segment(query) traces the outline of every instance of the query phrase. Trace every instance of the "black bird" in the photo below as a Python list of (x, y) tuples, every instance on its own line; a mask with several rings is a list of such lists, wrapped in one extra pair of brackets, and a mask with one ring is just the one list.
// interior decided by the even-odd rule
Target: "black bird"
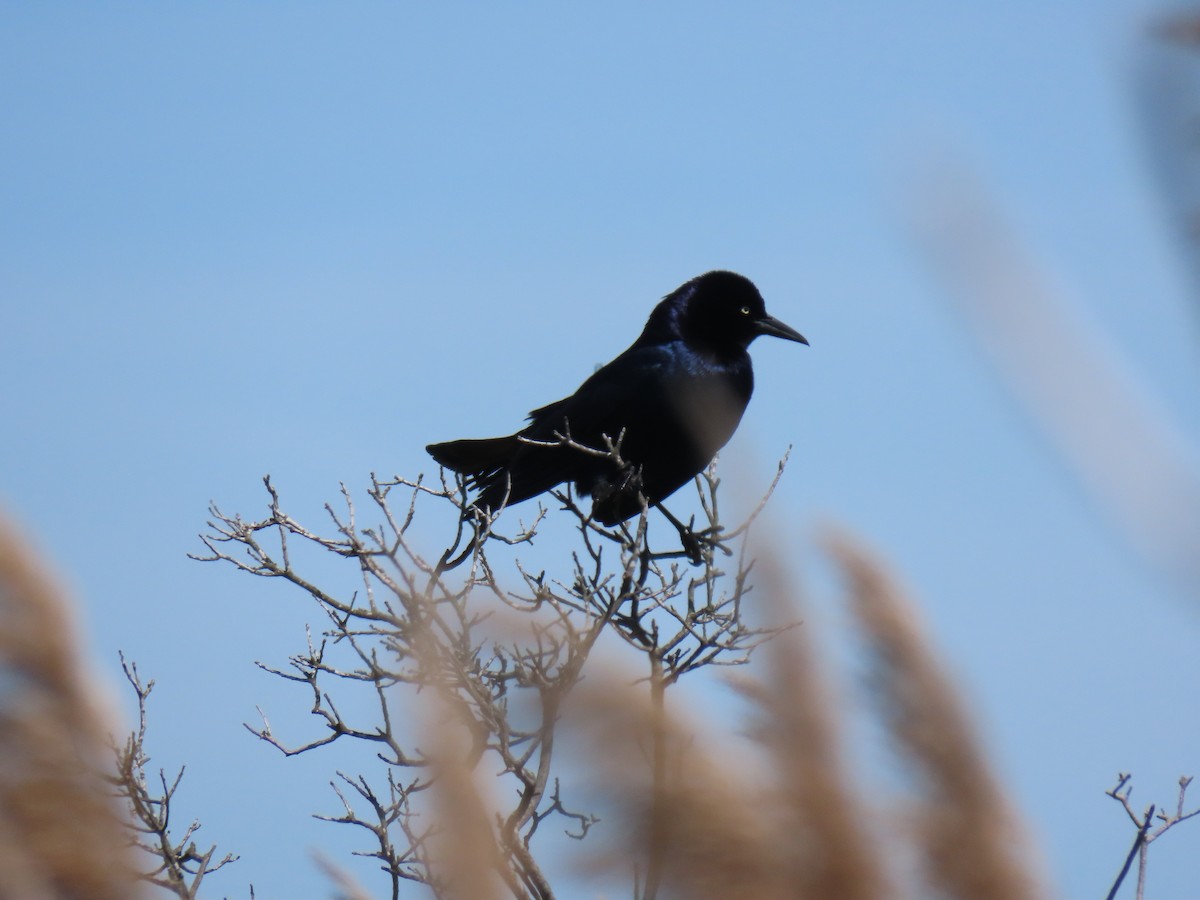
[[(653, 310), (641, 335), (628, 349), (588, 378), (572, 396), (531, 411), (527, 427), (507, 437), (458, 440), (428, 445), (427, 450), (440, 465), (467, 476), (469, 485), (480, 490), (474, 505), (491, 511), (532, 497), (572, 481), (580, 495), (593, 497), (592, 517), (605, 525), (612, 526), (642, 512), (643, 501), (655, 506), (703, 470), (734, 432), (753, 392), (753, 375), (748, 346), (760, 334), (808, 344), (803, 335), (766, 313), (763, 299), (751, 280), (729, 271), (712, 271), (690, 280), (665, 297)], [(590, 454), (567, 442), (604, 452), (607, 440), (617, 443), (616, 454)]]

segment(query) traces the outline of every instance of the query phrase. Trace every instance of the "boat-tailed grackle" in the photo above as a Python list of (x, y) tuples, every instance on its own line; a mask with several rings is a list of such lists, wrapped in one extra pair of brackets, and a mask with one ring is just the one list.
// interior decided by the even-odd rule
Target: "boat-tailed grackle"
[(528, 425), (513, 435), (486, 439), (466, 439), (428, 445), (427, 450), (440, 465), (467, 476), (469, 486), (479, 489), (473, 505), (492, 512), (548, 491), (565, 482), (574, 482), (579, 495), (592, 497), (592, 517), (604, 525), (612, 526), (641, 512), (644, 504), (657, 505), (704, 469), (734, 433), (754, 389), (749, 346), (757, 336), (768, 335), (807, 344), (802, 334), (767, 314), (761, 294), (749, 279), (729, 271), (711, 271), (687, 282), (666, 296), (652, 311), (642, 333), (630, 347), (583, 382), (573, 395), (530, 412)]

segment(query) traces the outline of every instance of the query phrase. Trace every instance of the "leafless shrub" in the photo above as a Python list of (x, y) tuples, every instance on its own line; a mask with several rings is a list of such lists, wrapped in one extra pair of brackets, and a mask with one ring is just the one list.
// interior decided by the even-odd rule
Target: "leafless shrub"
[[(327, 507), (334, 532), (322, 535), (284, 512), (275, 487), (267, 479), (268, 516), (251, 522), (213, 508), (205, 560), (227, 562), (248, 573), (290, 582), (315, 600), (329, 624), (286, 668), (262, 666), (277, 676), (305, 686), (321, 726), (317, 736), (293, 746), (277, 736), (266, 716), (252, 732), (289, 756), (347, 740), (372, 747), (383, 769), (377, 775), (340, 773), (334, 785), (343, 813), (325, 818), (366, 832), (368, 845), (361, 854), (374, 858), (390, 879), (393, 898), (407, 882), (426, 884), (439, 897), (485, 897), (501, 891), (516, 897), (549, 898), (554, 893), (533, 850), (534, 837), (547, 819), (556, 819), (577, 838), (586, 835), (595, 817), (574, 808), (559, 786), (555, 736), (562, 708), (601, 634), (612, 634), (644, 656), (651, 702), (660, 708), (666, 689), (700, 667), (741, 664), (775, 630), (750, 628), (740, 616), (752, 562), (741, 554), (729, 576), (718, 565), (747, 526), (725, 533), (719, 524), (716, 475), (713, 469), (697, 480), (707, 527), (680, 526), (687, 542), (682, 550), (651, 550), (648, 515), (612, 529), (595, 524), (569, 492), (553, 495), (576, 524), (580, 549), (573, 554), (568, 577), (560, 580), (514, 563), (519, 587), (506, 588), (492, 569), (496, 551), (531, 543), (541, 519), (503, 535), (492, 520), (470, 507), (464, 483), (372, 479), (368, 492), (371, 524), (361, 524), (362, 514), (345, 488), (341, 508)], [(452, 505), (459, 522), (455, 539), (436, 560), (422, 555), (410, 535), (419, 503)], [(309, 578), (304, 563), (311, 551), (346, 558), (357, 568), (357, 589), (327, 589)], [(374, 720), (351, 721), (339, 710), (334, 690), (363, 689), (373, 696)], [(497, 775), (496, 801), (486, 802), (473, 781), (483, 772)], [(415, 710), (423, 710), (425, 729), (403, 728)], [(660, 855), (652, 852), (648, 878), (655, 878)], [(663, 743), (650, 752), (662, 770)], [(434, 701), (423, 706), (413, 701), (420, 691)]]

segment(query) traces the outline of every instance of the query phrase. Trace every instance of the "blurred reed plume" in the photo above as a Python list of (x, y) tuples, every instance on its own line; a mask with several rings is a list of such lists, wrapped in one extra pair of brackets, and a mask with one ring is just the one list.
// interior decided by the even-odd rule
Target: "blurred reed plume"
[(988, 764), (986, 755), (950, 676), (939, 666), (937, 655), (920, 630), (915, 612), (884, 567), (858, 543), (839, 535), (828, 543), (848, 582), (850, 602), (862, 632), (868, 642), (881, 713), (894, 742), (918, 778), (913, 806), (914, 841), (929, 887), (939, 895), (984, 900), (1004, 900), (1045, 896), (1032, 875), (1036, 860), (1033, 848)]
[(73, 610), (43, 563), (10, 523), (0, 518), (0, 897), (4, 900), (52, 900), (56, 898), (125, 898), (139, 896), (119, 811), (102, 772), (108, 770), (106, 703), (89, 685), (77, 639)]
[[(906, 815), (895, 817), (889, 801), (872, 796), (861, 773), (852, 773), (843, 737), (847, 706), (830, 688), (806, 625), (790, 630), (765, 646), (766, 675), (737, 683), (753, 709), (752, 754), (726, 747), (689, 721), (686, 712), (668, 712), (633, 690), (614, 673), (580, 693), (601, 790), (615, 796), (627, 839), (606, 860), (640, 854), (657, 845), (662, 856), (661, 897), (883, 900), (937, 896), (977, 900), (1030, 900), (1046, 896), (1034, 874), (1036, 858), (975, 737), (951, 679), (942, 671), (910, 608), (882, 565), (858, 542), (841, 534), (827, 544), (845, 579), (850, 604), (868, 648), (879, 711), (898, 755), (910, 764), (914, 779)], [(796, 587), (783, 582), (776, 566), (760, 555), (757, 601), (780, 613), (795, 611)], [(665, 739), (667, 770), (656, 775), (642, 749)]]
[(913, 199), (911, 222), (918, 244), (975, 338), (1033, 426), (1043, 434), (1068, 469), (1132, 548), (1194, 598), (1200, 594), (1200, 449), (1121, 349), (1119, 341), (1102, 329), (1086, 307), (1053, 280), (1017, 231), (1006, 221), (987, 183), (962, 166), (942, 165), (925, 182), (923, 192)]

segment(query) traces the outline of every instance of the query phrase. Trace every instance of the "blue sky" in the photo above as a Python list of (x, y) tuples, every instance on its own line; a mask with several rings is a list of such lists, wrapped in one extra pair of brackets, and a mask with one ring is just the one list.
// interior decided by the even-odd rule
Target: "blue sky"
[[(781, 532), (817, 571), (813, 531), (832, 519), (865, 535), (901, 572), (978, 716), (1003, 778), (1030, 821), (1061, 896), (1095, 897), (1108, 887), (1132, 836), (1119, 808), (1103, 795), (1119, 769), (1135, 772), (1135, 800), (1170, 800), (1177, 776), (1198, 771), (1200, 725), (1192, 712), (1200, 665), (1197, 597), (1142, 562), (1005, 389), (918, 247), (905, 215), (927, 162), (947, 153), (973, 169), (1046, 271), (1118, 346), (1195, 445), (1200, 337), (1195, 291), (1139, 130), (1134, 79), (1149, 6), (1112, 2), (854, 4), (548, 4), (134, 4), (0, 5), (0, 240), (0, 371), (7, 438), (0, 446), (0, 498), (62, 569), (85, 614), (90, 655), (120, 698), (118, 648), (157, 680), (151, 749), (157, 765), (190, 765), (181, 801), (213, 840), (244, 855), (219, 886), (234, 897), (252, 880), (262, 897), (322, 895), (308, 848), (339, 852), (349, 841), (306, 815), (332, 809), (327, 760), (280, 760), (241, 729), (260, 704), (282, 719), (305, 702), (252, 667), (256, 658), (279, 663), (301, 646), (309, 607), (276, 586), (189, 561), (210, 502), (252, 516), (263, 510), (260, 476), (271, 473), (293, 511), (314, 520), (341, 480), (361, 491), (370, 473), (428, 473), (427, 441), (511, 432), (528, 409), (558, 398), (634, 339), (655, 299), (699, 272), (725, 266), (755, 279), (774, 314), (809, 336), (811, 348), (761, 340), (754, 348), (757, 393), (725, 460), (749, 492), (764, 482), (787, 445), (796, 448), (775, 509)], [(1192, 889), (1197, 836), (1183, 829), (1153, 849), (1151, 886), (1162, 897)]]

